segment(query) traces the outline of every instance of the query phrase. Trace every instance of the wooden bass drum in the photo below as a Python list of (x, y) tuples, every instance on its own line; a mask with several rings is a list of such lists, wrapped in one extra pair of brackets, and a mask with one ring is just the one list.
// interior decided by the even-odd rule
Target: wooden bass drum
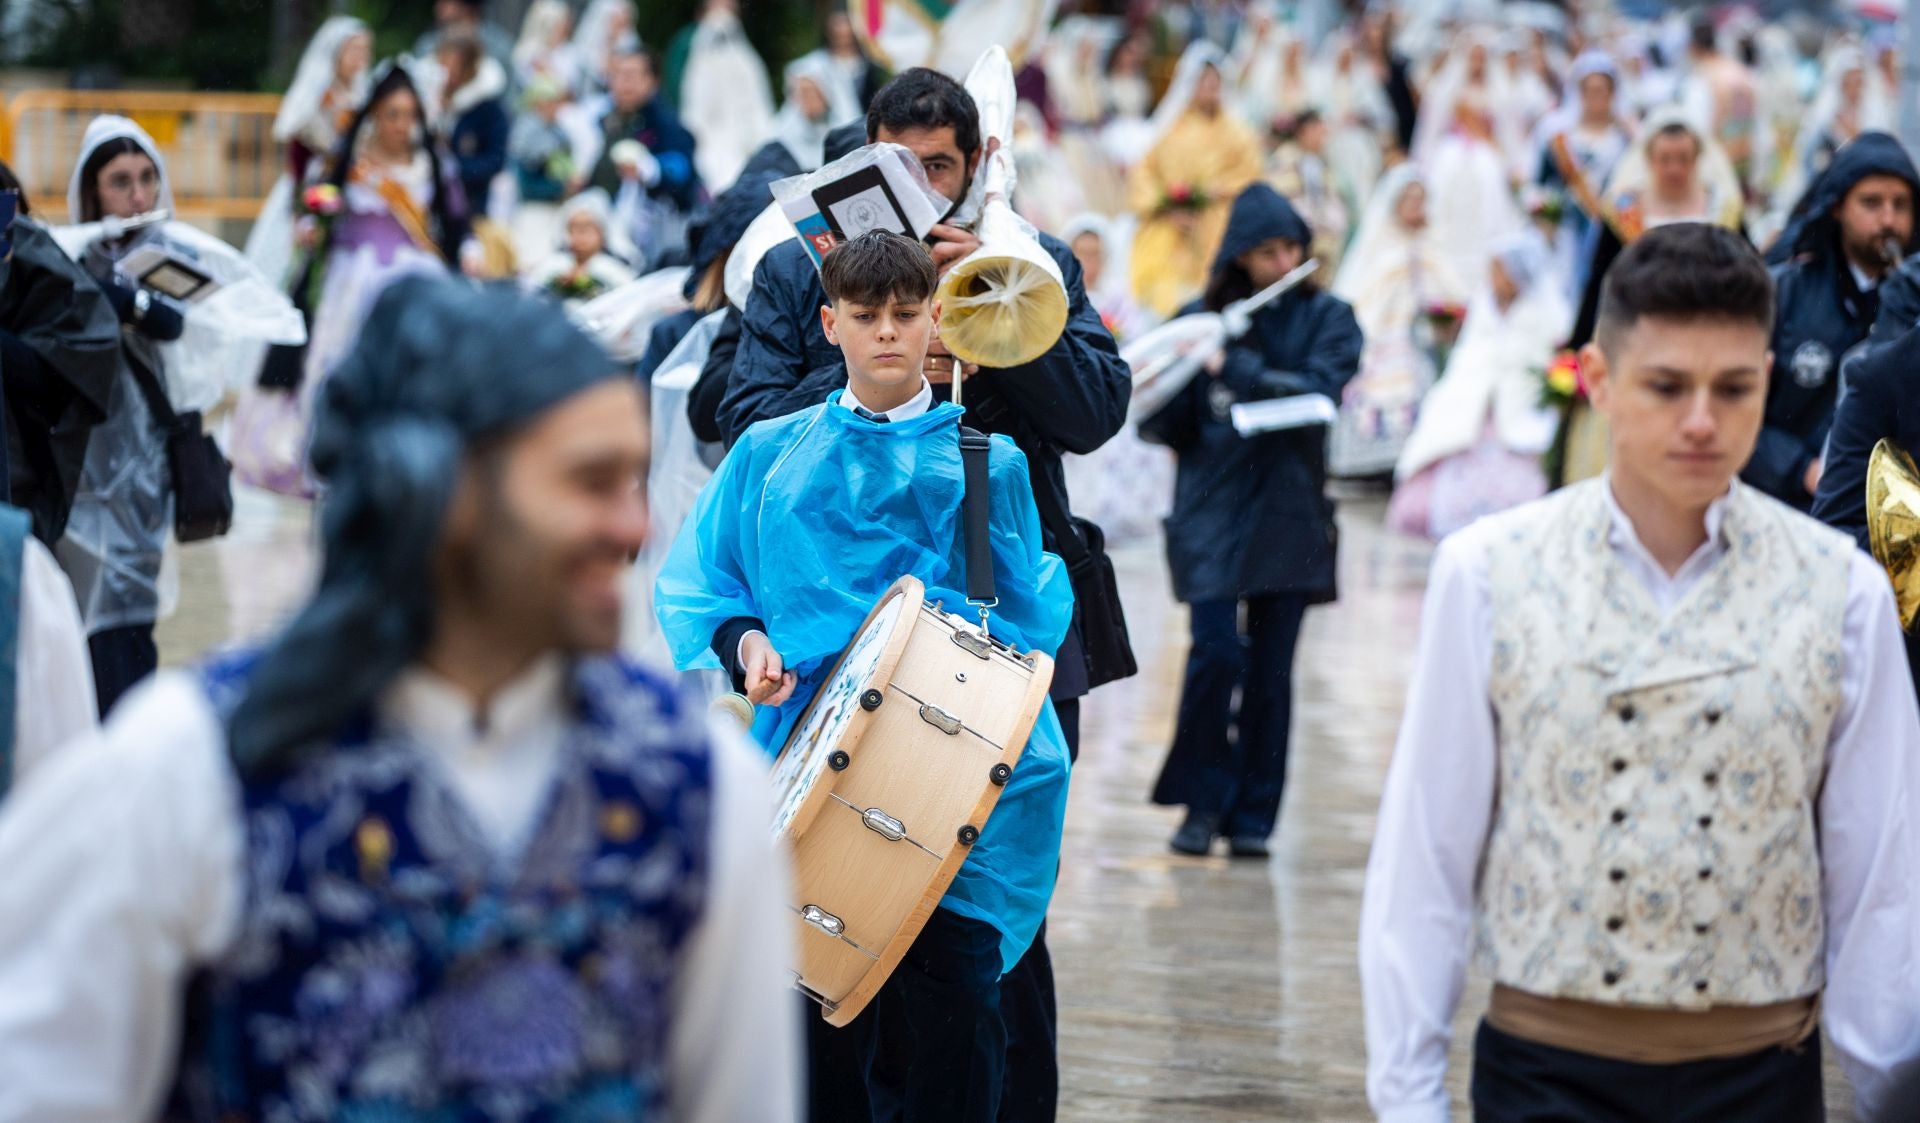
[(1047, 695), (1054, 664), (1044, 653), (1021, 653), (982, 633), (978, 625), (925, 602), (923, 583), (909, 576), (894, 582), (871, 612), (803, 715), (774, 766), (775, 815), (773, 830), (792, 855), (799, 954), (797, 986), (820, 1004), (829, 1024), (844, 1026), (860, 1013), (884, 983), (940, 901), (1010, 779)]

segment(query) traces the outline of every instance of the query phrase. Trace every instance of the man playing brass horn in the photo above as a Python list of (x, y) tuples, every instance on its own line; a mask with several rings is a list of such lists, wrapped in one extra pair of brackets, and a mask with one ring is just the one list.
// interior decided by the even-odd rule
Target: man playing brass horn
[[(1060, 268), (1069, 301), (1067, 327), (1049, 350), (1034, 362), (1006, 369), (962, 369), (936, 338), (924, 370), (939, 397), (950, 398), (955, 376), (966, 381), (964, 399), (968, 426), (1011, 437), (1027, 458), (1047, 551), (1072, 559), (1061, 536), (1079, 534), (1067, 521), (1068, 501), (1061, 454), (1093, 452), (1121, 429), (1132, 387), (1130, 371), (1086, 293), (1080, 269), (1068, 246), (1045, 232), (1038, 239)], [(820, 309), (828, 303), (817, 272), (797, 238), (774, 248), (759, 262), (744, 314), (740, 342), (719, 416), (731, 445), (753, 424), (814, 406), (848, 384), (842, 356), (823, 334)], [(917, 68), (904, 71), (876, 94), (867, 113), (867, 140), (901, 144), (918, 155), (932, 188), (956, 204), (965, 198), (983, 155), (978, 108), (964, 87), (936, 70)], [(1057, 1093), (1051, 970), (1042, 927), (1030, 950), (1002, 983), (1002, 1008), (1008, 1024), (1007, 1120), (1050, 1122)], [(1088, 689), (1089, 673), (1080, 607), (1059, 652), (1050, 693), (1071, 753), (1077, 756), (1079, 699)], [(972, 234), (945, 222), (930, 231), (931, 255), (942, 273), (979, 247)]]
[[(1920, 347), (1920, 257), (1916, 255), (1884, 283), (1880, 310), (1865, 352), (1847, 365), (1825, 450), (1825, 467), (1811, 511), (1814, 517), (1852, 535), (1863, 548), (1871, 548), (1867, 502), (1870, 458), (1876, 445), (1886, 439), (1911, 455), (1920, 451)], [(1920, 689), (1920, 631), (1918, 627), (1907, 635), (1907, 655), (1917, 694)], [(1891, 521), (1904, 520), (1909, 534), (1920, 524), (1920, 509), (1901, 507), (1872, 515)], [(1890, 573), (1896, 586), (1915, 577), (1910, 573)]]

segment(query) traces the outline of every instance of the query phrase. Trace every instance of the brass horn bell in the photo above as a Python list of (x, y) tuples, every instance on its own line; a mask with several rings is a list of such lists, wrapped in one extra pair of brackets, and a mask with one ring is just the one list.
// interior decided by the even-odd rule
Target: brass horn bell
[(1872, 554), (1888, 572), (1894, 588), (1902, 628), (1911, 632), (1920, 610), (1920, 472), (1911, 456), (1891, 440), (1881, 439), (1872, 450), (1868, 464), (1865, 505), (1868, 534)]

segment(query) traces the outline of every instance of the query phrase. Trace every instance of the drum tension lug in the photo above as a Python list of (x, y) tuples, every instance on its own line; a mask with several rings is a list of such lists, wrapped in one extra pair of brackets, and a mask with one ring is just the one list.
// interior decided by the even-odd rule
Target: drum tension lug
[(977, 841), (980, 835), (979, 829), (969, 823), (961, 827), (957, 833), (958, 840), (961, 844), (970, 846)]
[(850, 755), (843, 750), (835, 750), (828, 758), (829, 767), (836, 772), (845, 771), (850, 765)]
[(957, 628), (951, 636), (952, 642), (982, 660), (989, 660), (995, 642), (985, 633), (963, 626)]
[(958, 735), (964, 727), (962, 720), (955, 715), (936, 705), (924, 702), (919, 708), (919, 716), (926, 722), (950, 736)]
[(880, 690), (871, 688), (862, 693), (859, 700), (861, 707), (865, 710), (870, 712), (878, 709), (884, 701), (884, 695)]
[(990, 771), (990, 781), (997, 786), (1005, 786), (1010, 780), (1013, 771), (1006, 763), (996, 763)]

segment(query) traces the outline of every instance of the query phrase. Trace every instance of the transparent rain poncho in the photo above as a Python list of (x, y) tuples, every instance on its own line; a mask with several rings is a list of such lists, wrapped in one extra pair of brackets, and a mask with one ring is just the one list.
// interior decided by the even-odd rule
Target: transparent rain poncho
[[(900, 575), (913, 574), (948, 611), (967, 614), (961, 515), (963, 479), (957, 432), (963, 409), (945, 402), (920, 417), (884, 423), (864, 420), (839, 404), (839, 391), (827, 403), (751, 427), (726, 457), (675, 540), (655, 588), (656, 613), (677, 665), (684, 670), (720, 668), (709, 644), (720, 626), (736, 617), (756, 617), (800, 684), (786, 705), (760, 708), (751, 733), (771, 753), (778, 752), (819, 685), (880, 596)], [(1050, 899), (1065, 809), (1068, 756), (1051, 702), (1040, 713), (1015, 774), (941, 905), (998, 928), (1008, 969), (1029, 945)], [(1057, 651), (1072, 614), (1072, 592), (1063, 562), (1044, 551), (1025, 458), (1008, 438), (995, 435), (990, 456), (991, 537), (999, 602), (992, 615), (992, 634), (1022, 650)]]

